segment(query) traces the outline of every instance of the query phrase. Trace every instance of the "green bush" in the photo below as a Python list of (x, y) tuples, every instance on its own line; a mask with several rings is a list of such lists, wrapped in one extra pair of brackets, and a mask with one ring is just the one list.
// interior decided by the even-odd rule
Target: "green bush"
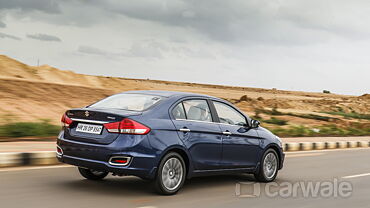
[(19, 122), (11, 123), (0, 126), (0, 136), (3, 137), (18, 137), (37, 136), (57, 136), (61, 128), (58, 126), (50, 124), (48, 121), (42, 121), (40, 122)]
[(336, 118), (326, 116), (322, 116), (314, 114), (296, 114), (290, 113), (287, 115), (296, 116), (294, 117), (299, 117), (309, 119), (318, 120), (325, 121), (336, 120)]
[(261, 117), (260, 115), (263, 111), (262, 110), (257, 108), (256, 110), (255, 108), (255, 116), (254, 114), (253, 119), (257, 120), (262, 118)]
[(337, 115), (342, 116), (346, 118), (350, 118), (361, 119), (370, 120), (370, 114), (362, 114), (352, 111), (354, 112), (348, 113), (341, 111), (337, 111), (335, 112), (324, 112), (324, 113), (333, 115)]
[(314, 128), (310, 128), (303, 126), (294, 126), (287, 128), (280, 128), (270, 129), (273, 133), (279, 136), (286, 137), (294, 137), (315, 136), (369, 136), (370, 134), (370, 128), (366, 127), (358, 127), (354, 125), (354, 126), (347, 128), (341, 128), (335, 125), (327, 125), (323, 126), (319, 126)]
[(274, 108), (271, 109), (273, 110), (258, 109), (259, 111), (259, 113), (263, 113), (269, 115), (283, 115), (285, 114), (277, 110), (278, 109), (274, 107)]
[(268, 120), (264, 120), (264, 122), (277, 125), (286, 125), (287, 123), (287, 121), (285, 120), (279, 119), (274, 117), (270, 117), (272, 118)]
[(274, 107), (271, 112), (271, 115), (283, 115), (283, 113), (279, 111), (278, 111), (276, 107)]
[(285, 115), (297, 117), (308, 119), (318, 120), (325, 121), (337, 120), (337, 118), (330, 117), (326, 116), (322, 116), (314, 114), (299, 114), (287, 112), (288, 113), (281, 112), (279, 111), (275, 108), (271, 109), (273, 110), (267, 110), (261, 109), (260, 108), (259, 113), (264, 113), (270, 115)]
[(270, 129), (273, 133), (279, 136), (286, 137), (298, 137), (309, 136), (313, 136), (314, 132), (314, 131), (306, 127), (302, 126), (293, 126), (291, 127), (286, 129), (280, 128), (274, 129)]

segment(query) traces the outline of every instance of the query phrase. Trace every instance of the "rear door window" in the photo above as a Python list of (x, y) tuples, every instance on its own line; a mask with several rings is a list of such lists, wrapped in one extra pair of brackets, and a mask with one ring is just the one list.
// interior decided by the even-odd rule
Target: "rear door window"
[(185, 111), (183, 106), (182, 102), (178, 104), (172, 111), (173, 117), (176, 119), (186, 119)]
[(211, 114), (210, 109), (206, 100), (199, 99), (195, 99), (193, 100), (187, 100), (183, 101), (183, 104), (185, 112), (186, 118), (189, 120), (199, 121), (203, 121), (212, 122), (212, 118)]

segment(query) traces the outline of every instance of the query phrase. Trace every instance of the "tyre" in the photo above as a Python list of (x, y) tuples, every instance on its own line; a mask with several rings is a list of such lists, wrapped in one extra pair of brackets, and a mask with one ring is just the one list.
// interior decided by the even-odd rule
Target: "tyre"
[(171, 152), (165, 155), (161, 161), (157, 172), (155, 181), (154, 181), (157, 192), (164, 195), (171, 195), (177, 193), (179, 189), (183, 186), (186, 176), (186, 167), (183, 158), (179, 154), (174, 152)]
[(278, 173), (279, 159), (277, 154), (275, 150), (271, 149), (268, 149), (264, 154), (261, 160), (260, 164), (261, 164), (258, 170), (254, 175), (257, 181), (262, 182), (271, 182), (271, 181), (275, 180), (276, 177)]
[(100, 180), (104, 178), (108, 175), (108, 172), (102, 171), (100, 171), (89, 169), (78, 167), (78, 169), (81, 175), (85, 178), (91, 180)]

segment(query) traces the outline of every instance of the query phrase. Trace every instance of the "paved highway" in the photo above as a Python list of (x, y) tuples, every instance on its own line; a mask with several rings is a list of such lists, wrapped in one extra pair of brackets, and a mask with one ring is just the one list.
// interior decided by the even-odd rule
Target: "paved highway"
[[(285, 186), (281, 186), (286, 182), (293, 184), (301, 183), (333, 182), (338, 179), (338, 183), (348, 182), (352, 187), (353, 191), (350, 197), (328, 197), (320, 195), (316, 197), (312, 196), (304, 197), (302, 195), (287, 197), (280, 195), (273, 197), (264, 192), (266, 184), (261, 184), (261, 195), (254, 197), (239, 197), (235, 187), (237, 182), (253, 182), (253, 177), (249, 175), (229, 176), (219, 176), (196, 178), (189, 180), (178, 194), (173, 196), (160, 196), (154, 193), (149, 183), (138, 178), (132, 177), (119, 177), (109, 176), (103, 181), (95, 182), (82, 179), (74, 167), (66, 166), (0, 169), (0, 208), (25, 207), (29, 208), (52, 207), (76, 207), (80, 208), (109, 207), (117, 207), (121, 208), (130, 207), (221, 207), (302, 207), (370, 207), (370, 148), (366, 149), (353, 149), (297, 152), (288, 153), (284, 169), (280, 173), (276, 182), (279, 186), (269, 192), (279, 193)], [(241, 185), (241, 194), (247, 194), (252, 185)]]

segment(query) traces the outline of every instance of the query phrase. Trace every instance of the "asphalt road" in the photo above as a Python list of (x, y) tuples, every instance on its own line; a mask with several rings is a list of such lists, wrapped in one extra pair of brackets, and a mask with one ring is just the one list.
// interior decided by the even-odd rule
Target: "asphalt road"
[[(288, 207), (370, 207), (370, 148), (366, 149), (352, 149), (328, 151), (309, 151), (293, 153), (288, 153), (284, 169), (280, 172), (276, 181), (278, 187), (269, 191), (277, 194), (285, 187), (284, 183), (296, 184), (300, 182), (307, 184), (311, 182), (315, 183), (332, 182), (336, 180), (340, 183), (349, 183), (352, 187), (353, 193), (348, 197), (319, 195), (315, 198), (312, 194), (305, 198), (300, 191), (296, 196), (292, 195), (288, 196), (281, 194), (274, 197), (268, 196), (265, 190), (267, 184), (257, 184), (261, 189), (261, 195), (253, 197), (244, 197), (238, 196), (237, 182), (253, 182), (253, 176), (249, 175), (219, 176), (195, 178), (188, 181), (180, 192), (174, 196), (160, 196), (155, 193), (148, 182), (135, 177), (117, 177), (109, 176), (103, 181), (95, 182), (82, 179), (75, 168), (69, 166), (22, 168), (16, 168), (0, 169), (0, 208), (21, 207), (34, 208), (47, 207), (76, 207), (80, 208), (109, 207), (195, 207)], [(252, 185), (242, 184), (240, 194), (247, 194)]]

